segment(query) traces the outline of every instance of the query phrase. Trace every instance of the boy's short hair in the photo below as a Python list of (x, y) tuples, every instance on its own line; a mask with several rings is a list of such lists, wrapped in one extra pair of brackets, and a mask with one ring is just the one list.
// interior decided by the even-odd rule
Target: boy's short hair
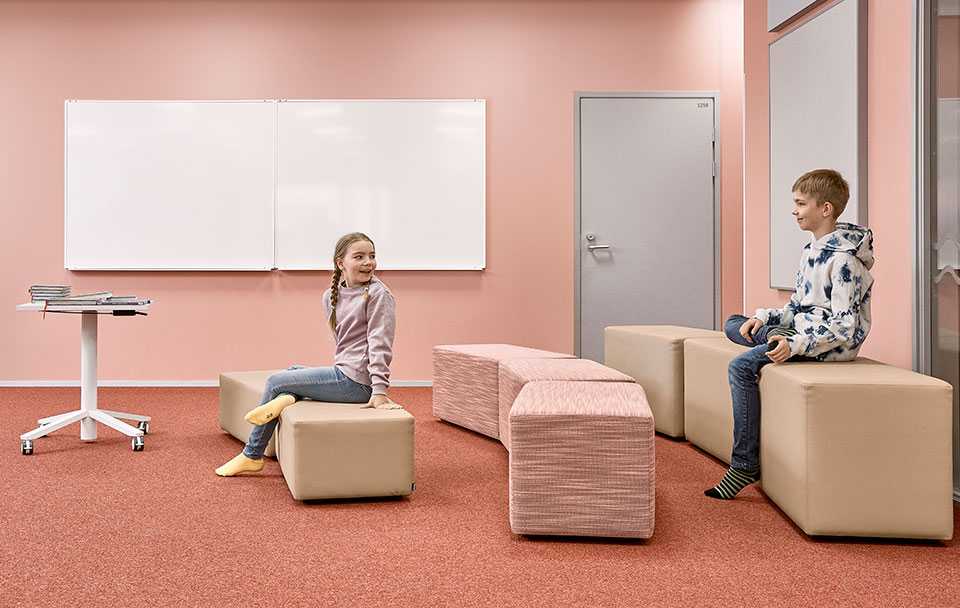
[(817, 169), (808, 172), (799, 177), (793, 185), (792, 191), (813, 197), (818, 205), (826, 201), (831, 202), (834, 208), (833, 218), (837, 219), (843, 212), (849, 198), (849, 185), (839, 172), (831, 169)]

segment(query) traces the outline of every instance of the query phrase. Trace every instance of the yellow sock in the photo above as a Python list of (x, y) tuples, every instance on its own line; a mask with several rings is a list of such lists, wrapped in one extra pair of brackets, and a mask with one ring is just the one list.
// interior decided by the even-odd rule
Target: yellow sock
[(240, 473), (249, 472), (258, 472), (262, 470), (264, 466), (264, 462), (262, 458), (258, 460), (251, 459), (240, 453), (229, 461), (215, 470), (216, 474), (223, 477), (234, 476)]
[(255, 408), (247, 413), (244, 418), (248, 422), (258, 426), (266, 423), (280, 416), (281, 412), (288, 406), (293, 404), (296, 400), (292, 395), (283, 394), (270, 401)]

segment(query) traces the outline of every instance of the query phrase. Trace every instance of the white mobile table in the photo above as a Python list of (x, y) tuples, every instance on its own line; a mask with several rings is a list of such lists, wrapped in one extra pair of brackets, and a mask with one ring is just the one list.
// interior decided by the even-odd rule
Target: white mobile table
[[(149, 431), (150, 417), (141, 415), (97, 409), (97, 330), (100, 313), (121, 316), (130, 316), (149, 310), (150, 304), (148, 299), (142, 304), (48, 306), (45, 310), (43, 303), (33, 303), (18, 305), (16, 310), (27, 312), (76, 313), (81, 315), (81, 396), (80, 409), (44, 418), (38, 420), (38, 428), (21, 435), (21, 453), (25, 455), (33, 454), (33, 440), (76, 422), (80, 422), (80, 440), (93, 442), (97, 437), (97, 422), (104, 424), (132, 438), (133, 451), (143, 451), (144, 437)], [(121, 420), (130, 420), (138, 423), (137, 428)]]

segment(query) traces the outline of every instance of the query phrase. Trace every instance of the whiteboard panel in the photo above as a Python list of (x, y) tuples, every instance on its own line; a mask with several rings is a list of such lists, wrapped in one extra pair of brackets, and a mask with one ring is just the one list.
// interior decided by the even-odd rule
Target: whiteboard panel
[(274, 189), (276, 102), (255, 101), (68, 101), (65, 105), (65, 265), (67, 269), (144, 270), (267, 270), (273, 267), (274, 245), (273, 207)]
[(803, 246), (810, 240), (810, 233), (801, 231), (792, 215), (792, 185), (799, 176), (810, 170), (829, 167), (840, 172), (850, 184), (850, 199), (839, 221), (863, 223), (866, 217), (865, 193), (866, 175), (865, 130), (861, 127), (865, 114), (865, 92), (861, 80), (866, 74), (859, 57), (861, 26), (859, 0), (844, 0), (774, 42), (769, 46), (770, 162), (770, 287), (793, 290)]
[(774, 31), (778, 29), (783, 25), (818, 2), (820, 0), (767, 0), (767, 9), (768, 31)]
[(283, 269), (331, 269), (334, 245), (341, 235), (356, 231), (367, 233), (376, 243), (379, 269), (482, 269), (485, 265), (485, 102), (481, 100), (320, 100), (312, 101), (281, 101), (278, 106), (277, 267)]
[(937, 271), (948, 267), (956, 269), (960, 267), (960, 98), (939, 98), (938, 102), (937, 119), (937, 188), (936, 192), (937, 208), (936, 220), (937, 232)]

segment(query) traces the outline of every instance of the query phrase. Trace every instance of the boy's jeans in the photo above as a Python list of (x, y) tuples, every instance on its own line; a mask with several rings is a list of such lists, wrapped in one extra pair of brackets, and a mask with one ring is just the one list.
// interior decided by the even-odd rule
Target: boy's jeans
[[(282, 394), (290, 394), (300, 398), (306, 398), (317, 401), (341, 403), (364, 403), (370, 400), (372, 387), (355, 382), (335, 367), (308, 368), (301, 366), (293, 366), (285, 370), (272, 375), (268, 379), (261, 403), (262, 405)], [(278, 417), (264, 424), (254, 427), (243, 450), (244, 455), (252, 459), (261, 459), (279, 421)]]
[[(753, 336), (754, 342), (747, 341), (739, 332), (740, 328), (748, 318), (741, 315), (733, 315), (726, 321), (724, 332), (729, 339), (738, 344), (752, 348), (733, 359), (729, 366), (728, 375), (732, 398), (734, 426), (734, 438), (731, 465), (735, 469), (752, 471), (759, 468), (760, 413), (759, 375), (762, 367), (773, 362), (767, 356), (767, 334), (774, 327), (765, 325), (759, 327)], [(799, 360), (803, 357), (793, 357), (789, 360)]]

